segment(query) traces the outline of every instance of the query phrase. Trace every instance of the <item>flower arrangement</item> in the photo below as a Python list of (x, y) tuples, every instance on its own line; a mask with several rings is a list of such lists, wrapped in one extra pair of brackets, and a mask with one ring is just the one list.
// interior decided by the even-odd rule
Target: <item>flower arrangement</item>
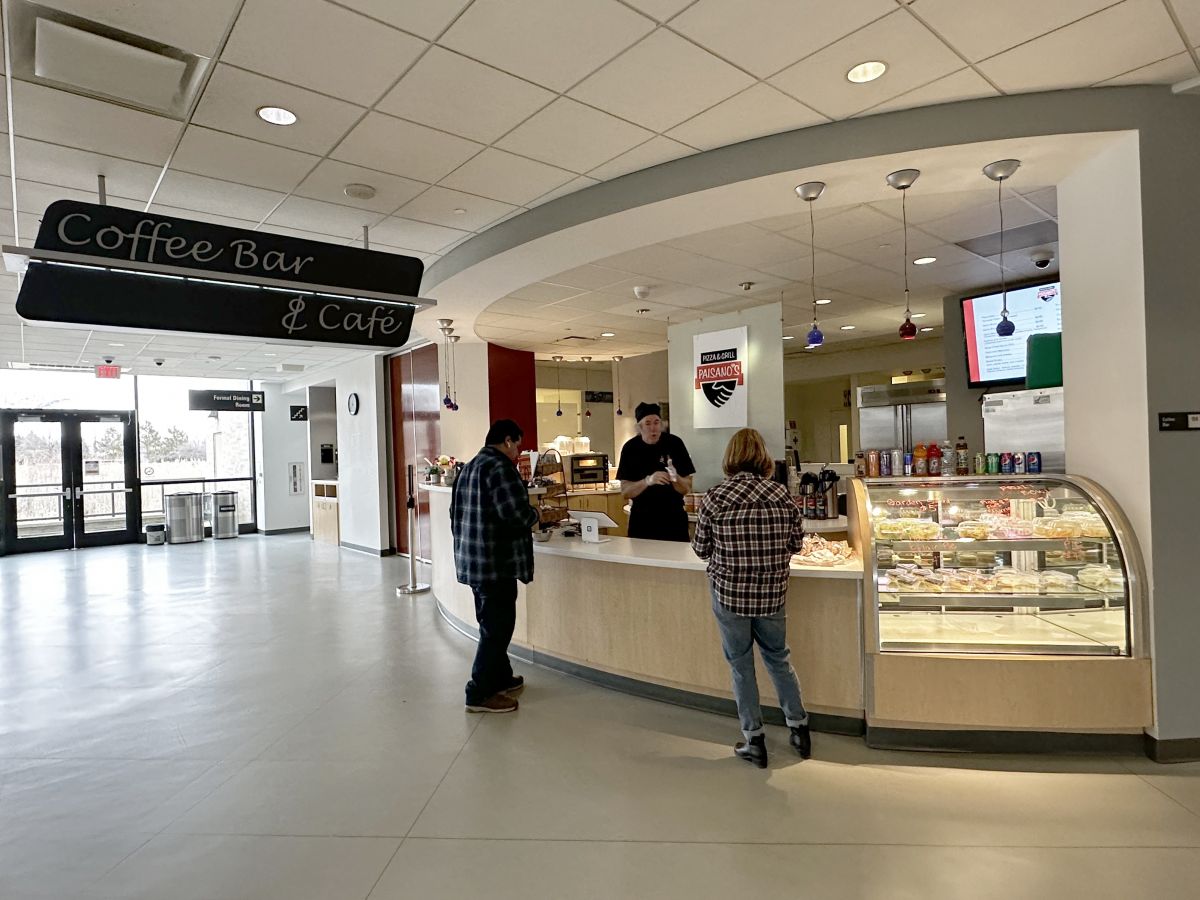
[(427, 464), (427, 468), (425, 473), (428, 481), (432, 482), (448, 473), (454, 472), (457, 461), (453, 456), (443, 454), (436, 457), (432, 460), (426, 457), (424, 459)]

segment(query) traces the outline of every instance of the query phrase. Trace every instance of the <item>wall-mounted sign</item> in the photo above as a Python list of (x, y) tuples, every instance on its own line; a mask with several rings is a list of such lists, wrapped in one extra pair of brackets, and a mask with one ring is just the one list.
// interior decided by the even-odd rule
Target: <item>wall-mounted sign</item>
[(261, 412), (265, 410), (264, 393), (257, 391), (197, 390), (189, 390), (189, 410), (198, 411), (240, 411)]
[(304, 405), (298, 406), (294, 405), (290, 407), (290, 420), (295, 421), (304, 422), (308, 421), (308, 406)]
[(693, 342), (695, 374), (693, 408), (695, 429), (746, 427), (748, 419), (747, 385), (747, 327), (742, 327), (694, 335)]
[(1170, 413), (1159, 413), (1159, 431), (1179, 431), (1200, 430), (1200, 412), (1172, 412)]
[[(421, 261), (411, 257), (311, 241), (64, 199), (51, 204), (44, 214), (34, 249), (61, 255), (59, 261), (31, 258), (17, 303), (17, 312), (26, 319), (107, 328), (192, 332), (369, 347), (398, 347), (407, 341), (423, 269)], [(285, 284), (237, 283), (223, 277), (266, 279)], [(387, 299), (357, 296), (357, 292), (387, 295)], [(137, 266), (155, 266), (155, 271), (136, 271)], [(55, 263), (82, 261), (85, 267)], [(112, 260), (112, 268), (105, 268), (98, 260)], [(413, 297), (413, 305), (400, 297)]]
[(104, 379), (119, 379), (121, 375), (121, 368), (117, 365), (100, 364), (95, 366), (95, 374), (97, 378)]
[(83, 464), (84, 474), (85, 476), (98, 475), (100, 474), (100, 460), (84, 460)]
[(303, 493), (304, 489), (304, 464), (301, 462), (293, 462), (288, 464), (288, 473), (289, 495), (299, 495)]
[(613, 403), (613, 392), (609, 391), (584, 391), (584, 399), (586, 403)]

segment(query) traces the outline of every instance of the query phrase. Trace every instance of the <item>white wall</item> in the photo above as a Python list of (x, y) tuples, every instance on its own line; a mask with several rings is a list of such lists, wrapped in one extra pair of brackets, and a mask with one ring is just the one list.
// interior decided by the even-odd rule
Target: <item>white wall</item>
[[(309, 407), (308, 438), (307, 454), (312, 478), (320, 480), (334, 480), (338, 478), (337, 451), (337, 393), (335, 388), (310, 386), (307, 390), (307, 403)], [(324, 443), (333, 445), (335, 451), (334, 462), (322, 464), (320, 454), (320, 446)]]
[[(615, 466), (614, 439), (614, 415), (615, 405), (595, 403), (587, 405), (592, 414), (590, 418), (583, 416), (582, 391), (612, 391), (610, 363), (593, 361), (589, 364), (564, 361), (557, 372), (553, 361), (536, 361), (535, 366), (535, 382), (538, 389), (548, 390), (555, 395), (555, 404), (560, 381), (564, 404), (562, 417), (555, 416), (556, 407), (547, 410), (544, 403), (539, 405), (537, 442), (540, 449), (560, 434), (571, 436), (582, 434), (590, 438), (592, 451), (609, 455), (611, 461)], [(577, 398), (581, 404), (570, 408), (570, 402)]]
[(388, 460), (386, 456), (386, 398), (383, 356), (361, 358), (331, 372), (336, 385), (337, 396), (343, 399), (356, 392), (360, 401), (358, 415), (351, 416), (344, 401), (337, 404), (337, 443), (339, 451), (339, 495), (341, 544), (373, 552), (383, 552), (391, 549), (388, 497)]
[[(255, 432), (256, 492), (258, 531), (268, 533), (306, 528), (310, 525), (310, 497), (307, 429), (305, 423), (290, 421), (290, 405), (305, 405), (304, 392), (284, 393), (282, 384), (257, 382), (254, 387), (264, 393), (265, 411), (257, 416)], [(289, 463), (300, 462), (303, 468), (303, 480), (299, 496), (290, 493)]]
[[(490, 423), (490, 398), (487, 344), (482, 342), (460, 342), (454, 349), (454, 363), (459, 411), (441, 409), (440, 425), (442, 446), (439, 451), (465, 461), (471, 459), (483, 445)], [(439, 346), (439, 374), (440, 382), (439, 397), (444, 396), (447, 372), (444, 343)]]
[(612, 365), (614, 390), (619, 387), (618, 406), (624, 413), (620, 416), (614, 415), (614, 445), (618, 455), (621, 447), (636, 433), (635, 409), (639, 402), (656, 402), (669, 401), (668, 355), (666, 350), (627, 358)]
[(697, 490), (704, 490), (722, 480), (721, 463), (728, 441), (737, 429), (695, 429), (693, 411), (695, 367), (693, 359), (693, 337), (698, 334), (746, 325), (748, 330), (748, 361), (746, 369), (748, 395), (748, 426), (761, 432), (773, 457), (783, 458), (785, 422), (781, 305), (777, 303), (744, 311), (711, 317), (670, 327), (668, 331), (668, 355), (671, 432), (683, 439), (697, 468), (695, 483)]

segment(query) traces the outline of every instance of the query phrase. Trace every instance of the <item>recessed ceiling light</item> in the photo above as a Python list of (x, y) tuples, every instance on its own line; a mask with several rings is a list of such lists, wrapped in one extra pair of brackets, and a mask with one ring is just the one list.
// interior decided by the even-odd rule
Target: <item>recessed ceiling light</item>
[(855, 330), (856, 326), (854, 325), (844, 325), (839, 328), (844, 331)]
[(781, 338), (784, 340), (792, 340), (796, 339), (794, 335), (785, 335)]
[(278, 355), (275, 353), (264, 353), (265, 358), (266, 357), (274, 357)]
[(886, 249), (891, 248), (892, 245), (889, 243), (882, 243), (878, 245), (878, 249)]
[(921, 257), (913, 260), (913, 265), (927, 265), (932, 263), (936, 261), (936, 257), (929, 256), (925, 257)]
[(280, 126), (289, 126), (293, 124), (297, 121), (297, 117), (295, 113), (285, 108), (272, 106), (265, 106), (257, 108), (257, 114), (261, 119), (269, 124)]
[(815, 301), (817, 305), (828, 305), (832, 303), (832, 299), (826, 298), (822, 298)]
[(459, 215), (466, 214), (467, 210), (460, 207), (453, 210), (454, 214)]
[(615, 333), (606, 331), (601, 333), (601, 337), (609, 338), (616, 336)]
[(930, 327), (926, 326), (928, 327), (923, 327), (919, 329), (921, 333), (922, 332), (930, 332), (934, 330), (934, 327)]
[(123, 347), (126, 345), (123, 343), (118, 343), (110, 342), (107, 346), (114, 347)]
[(914, 313), (909, 316), (913, 319), (925, 318), (927, 314), (923, 313)]
[(807, 350), (812, 350), (816, 349), (818, 345), (808, 344), (802, 349)]
[(866, 61), (854, 66), (846, 73), (846, 77), (850, 82), (858, 84), (871, 82), (882, 76), (887, 71), (887, 64), (881, 61)]
[(238, 371), (246, 371), (246, 368), (244, 367), (236, 367), (234, 368)]

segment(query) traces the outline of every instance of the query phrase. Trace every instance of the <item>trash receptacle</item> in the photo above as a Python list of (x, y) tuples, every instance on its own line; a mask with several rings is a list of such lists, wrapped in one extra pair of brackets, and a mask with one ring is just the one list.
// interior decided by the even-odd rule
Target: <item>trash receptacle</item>
[(237, 505), (238, 495), (236, 491), (220, 491), (211, 493), (211, 516), (212, 534), (215, 539), (234, 538), (238, 537), (238, 509)]
[(172, 544), (203, 541), (204, 536), (204, 517), (203, 494), (194, 492), (184, 492), (165, 496), (164, 501), (166, 521), (166, 542)]
[(165, 524), (148, 524), (144, 529), (146, 544), (151, 545), (160, 545), (165, 543)]

